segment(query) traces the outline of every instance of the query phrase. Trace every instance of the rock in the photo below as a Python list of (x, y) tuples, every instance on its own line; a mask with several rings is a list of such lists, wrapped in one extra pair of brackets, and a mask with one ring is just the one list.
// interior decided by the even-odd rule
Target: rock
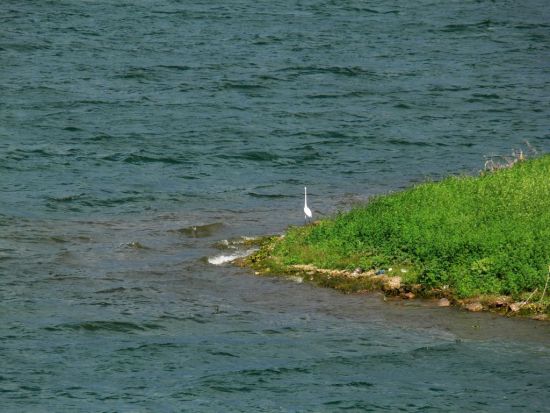
[(450, 301), (446, 298), (440, 298), (437, 305), (440, 307), (446, 307), (450, 306)]
[(548, 320), (548, 315), (546, 314), (538, 314), (531, 317), (535, 320), (544, 321)]
[(374, 274), (379, 275), (383, 275), (385, 274), (385, 270), (381, 269), (383, 270), (379, 270), (375, 272), (377, 273)]
[(384, 285), (384, 289), (387, 290), (395, 290), (400, 288), (401, 286), (401, 277), (397, 276), (393, 276), (395, 277), (389, 277), (385, 280)]
[(465, 309), (472, 312), (478, 312), (483, 310), (483, 307), (481, 303), (477, 302), (472, 302), (474, 303), (469, 303), (464, 306)]
[(359, 267), (354, 270), (354, 271), (349, 274), (349, 276), (355, 278), (363, 275), (363, 269)]
[(500, 308), (508, 306), (508, 302), (507, 302), (506, 298), (498, 298), (492, 303), (492, 307), (493, 306), (497, 308)]
[(523, 302), (514, 302), (516, 303), (512, 303), (509, 305), (509, 309), (513, 312), (517, 312), (521, 309), (524, 304)]
[(407, 292), (403, 294), (402, 293), (402, 297), (405, 299), (413, 299), (415, 298), (415, 294), (411, 292)]

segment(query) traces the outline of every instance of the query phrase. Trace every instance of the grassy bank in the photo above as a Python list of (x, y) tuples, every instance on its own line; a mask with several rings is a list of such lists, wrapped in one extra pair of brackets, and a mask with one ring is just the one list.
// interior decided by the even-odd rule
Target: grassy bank
[[(376, 197), (367, 204), (307, 226), (290, 228), (284, 236), (267, 240), (257, 253), (249, 258), (246, 263), (261, 271), (288, 273), (300, 268), (316, 268), (351, 271), (357, 268), (379, 271), (384, 270), (385, 276), (400, 276), (404, 285), (418, 285), (425, 291), (448, 291), (453, 297), (462, 298), (484, 295), (505, 295), (520, 300), (529, 295), (529, 302), (540, 301), (540, 305), (547, 309), (549, 291), (544, 292), (550, 265), (550, 155), (519, 162), (512, 167), (484, 173), (476, 177), (450, 177), (440, 182), (425, 183), (402, 192)], [(349, 291), (367, 289), (374, 277), (341, 277), (340, 286), (334, 276), (317, 283)], [(313, 271), (309, 271), (312, 280), (319, 275)], [(313, 267), (299, 267), (307, 264)]]

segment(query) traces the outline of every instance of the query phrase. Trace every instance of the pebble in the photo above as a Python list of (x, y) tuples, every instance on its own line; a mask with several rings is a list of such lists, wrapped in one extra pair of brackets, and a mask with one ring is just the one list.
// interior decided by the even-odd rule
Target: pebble
[(465, 305), (464, 308), (469, 311), (474, 312), (478, 312), (483, 310), (483, 308), (482, 304), (478, 302), (473, 302), (475, 303), (470, 303)]
[(384, 283), (384, 289), (386, 290), (390, 290), (399, 289), (401, 286), (401, 277), (397, 276), (393, 276), (395, 277), (388, 277)]
[(511, 303), (509, 306), (510, 310), (513, 312), (518, 312), (521, 308), (523, 305), (523, 303), (519, 302), (515, 302), (517, 303)]
[(437, 305), (440, 307), (446, 307), (450, 306), (450, 301), (446, 298), (440, 298)]
[(496, 307), (506, 307), (508, 304), (506, 300), (504, 299), (498, 299), (494, 301), (493, 306)]

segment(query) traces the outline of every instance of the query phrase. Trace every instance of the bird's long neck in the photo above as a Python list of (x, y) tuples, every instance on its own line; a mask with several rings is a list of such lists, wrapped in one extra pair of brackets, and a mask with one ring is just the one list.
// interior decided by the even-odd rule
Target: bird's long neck
[(305, 187), (305, 200), (304, 205), (307, 206), (307, 187)]

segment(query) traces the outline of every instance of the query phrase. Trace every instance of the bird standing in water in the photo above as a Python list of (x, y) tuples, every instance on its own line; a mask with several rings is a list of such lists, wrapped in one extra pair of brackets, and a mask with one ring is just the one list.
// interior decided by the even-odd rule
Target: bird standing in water
[(306, 224), (308, 221), (308, 217), (311, 221), (312, 215), (312, 213), (310, 209), (307, 204), (307, 187), (304, 187), (305, 192), (305, 199), (304, 208), (305, 220)]

